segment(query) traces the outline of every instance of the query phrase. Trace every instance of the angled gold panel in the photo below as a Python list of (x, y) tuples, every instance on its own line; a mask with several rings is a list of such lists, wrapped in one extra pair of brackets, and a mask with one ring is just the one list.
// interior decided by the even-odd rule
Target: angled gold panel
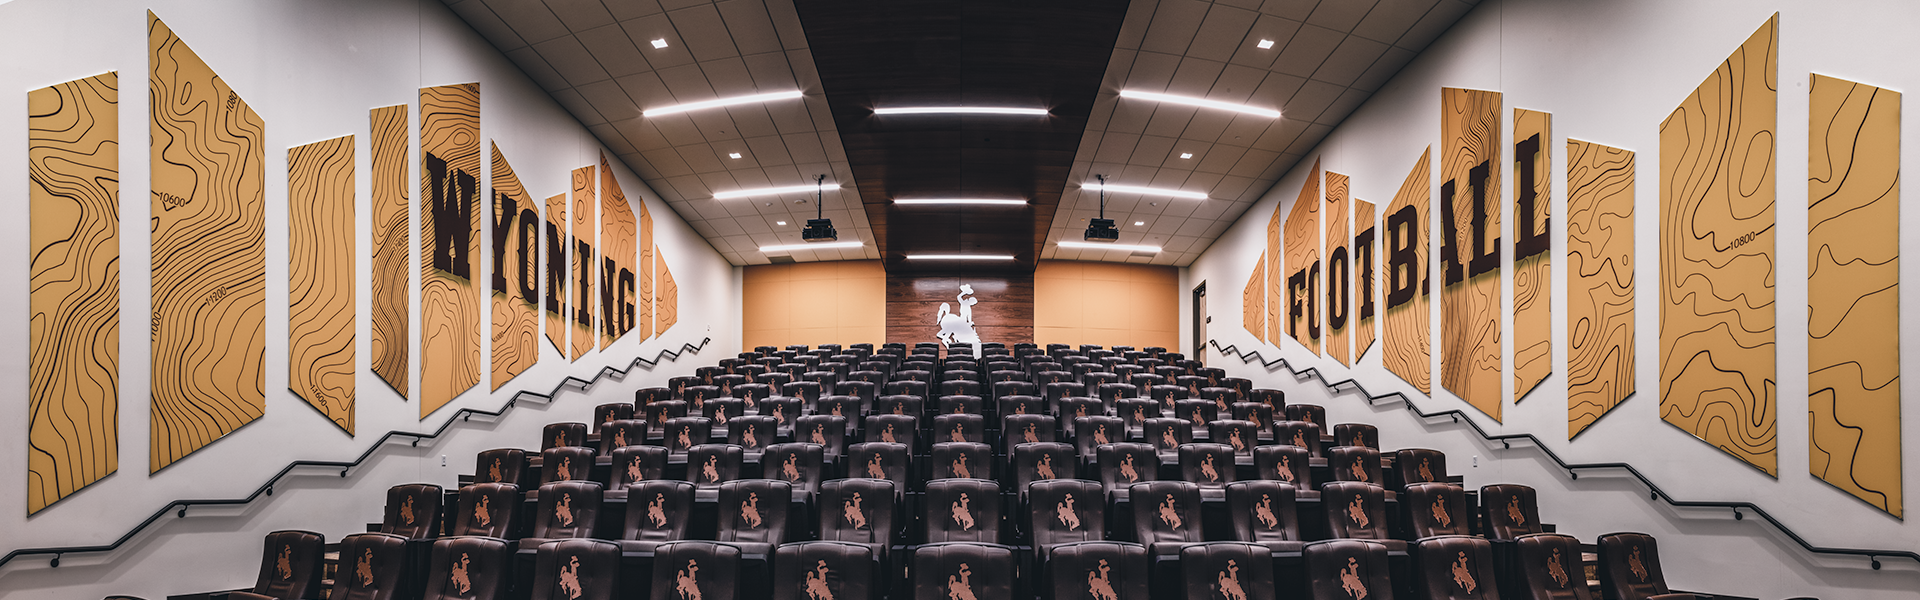
[(1380, 271), (1377, 253), (1379, 245), (1377, 237), (1380, 230), (1376, 224), (1377, 204), (1355, 198), (1354, 203), (1353, 272), (1354, 292), (1353, 299), (1356, 324), (1354, 334), (1355, 362), (1364, 356), (1378, 338), (1378, 315), (1381, 307), (1378, 296)]
[(1350, 334), (1353, 315), (1351, 290), (1354, 270), (1350, 247), (1349, 177), (1329, 171), (1325, 175), (1326, 197), (1325, 211), (1326, 223), (1325, 303), (1324, 307), (1327, 349), (1327, 355), (1343, 365), (1351, 365)]
[(595, 239), (595, 167), (590, 165), (572, 170), (572, 200), (570, 213), (572, 244), (569, 254), (571, 258), (571, 298), (573, 311), (570, 326), (571, 347), (569, 354), (570, 360), (577, 360), (597, 347), (594, 329), (597, 300), (594, 295), (595, 250), (593, 246)]
[(410, 302), (412, 288), (410, 203), (409, 196), (409, 137), (408, 104), (372, 109), (371, 116), (370, 176), (372, 232), (372, 280), (369, 297), (371, 333), (369, 346), (372, 372), (396, 390), (404, 401), (408, 398), (410, 382), (409, 354), (411, 317)]
[(289, 389), (351, 435), (355, 433), (354, 421), (357, 388), (354, 370), (356, 346), (355, 217), (355, 143), (352, 135), (292, 148), (288, 153), (289, 277)]
[(1265, 342), (1266, 329), (1264, 320), (1265, 312), (1265, 256), (1264, 253), (1254, 265), (1254, 270), (1250, 275), (1243, 296), (1243, 327), (1261, 341)]
[(479, 194), (482, 155), (479, 135), (480, 99), (478, 82), (420, 89), (421, 220), (420, 295), (421, 319), (420, 348), (421, 400), (419, 413), (422, 419), (480, 382), (484, 375), (482, 327), (482, 287), (474, 278), (480, 275), (481, 208)]
[(1440, 170), (1441, 248), (1441, 386), (1497, 421), (1502, 420), (1502, 373), (1501, 224), (1501, 93), (1444, 87), (1441, 96), (1442, 153)]
[(545, 337), (564, 358), (570, 346), (567, 337), (571, 315), (571, 305), (567, 282), (571, 280), (568, 262), (572, 240), (569, 234), (567, 215), (568, 195), (564, 193), (552, 196), (545, 201), (544, 258), (542, 271), (545, 279), (545, 294), (543, 306)]
[(601, 232), (599, 249), (602, 254), (597, 271), (600, 279), (601, 347), (606, 347), (635, 328), (636, 252), (637, 219), (614, 174), (606, 157), (602, 154), (600, 164)]
[(1284, 306), (1287, 334), (1318, 356), (1321, 351), (1320, 284), (1321, 280), (1320, 241), (1321, 170), (1317, 159), (1307, 181), (1303, 186), (1286, 220), (1284, 236), (1285, 254)]
[(1635, 267), (1638, 261), (1635, 248), (1635, 153), (1571, 138), (1567, 144), (1567, 276), (1568, 334), (1567, 369), (1568, 436), (1571, 440), (1636, 392)]
[(1551, 257), (1551, 234), (1550, 219), (1552, 170), (1550, 113), (1515, 108), (1514, 115), (1514, 268), (1511, 299), (1514, 328), (1514, 402), (1519, 402), (1552, 372)]
[(497, 144), (492, 144), (490, 185), (492, 269), (490, 278), (491, 342), (491, 389), (496, 390), (537, 362), (539, 358), (538, 296), (540, 267), (538, 247), (542, 223), (538, 207), (530, 197)]
[(1428, 147), (1411, 170), (1382, 217), (1382, 257), (1384, 264), (1381, 275), (1383, 366), (1425, 394), (1431, 394), (1431, 266), (1429, 248), (1430, 165), (1431, 151)]

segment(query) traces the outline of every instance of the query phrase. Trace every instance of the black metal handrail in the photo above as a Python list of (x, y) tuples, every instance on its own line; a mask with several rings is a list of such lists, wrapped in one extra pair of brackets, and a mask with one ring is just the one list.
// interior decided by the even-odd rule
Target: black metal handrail
[(1901, 550), (1876, 550), (1815, 546), (1759, 506), (1749, 502), (1723, 502), (1678, 500), (1663, 490), (1632, 465), (1622, 462), (1594, 463), (1568, 463), (1532, 434), (1490, 434), (1475, 420), (1459, 409), (1429, 413), (1416, 406), (1409, 397), (1399, 391), (1375, 396), (1352, 378), (1336, 382), (1330, 381), (1315, 366), (1297, 370), (1284, 357), (1269, 361), (1256, 352), (1240, 352), (1235, 344), (1222, 347), (1219, 341), (1210, 339), (1209, 344), (1223, 354), (1237, 357), (1245, 363), (1258, 362), (1271, 373), (1277, 366), (1286, 368), (1294, 377), (1311, 376), (1331, 391), (1338, 393), (1341, 386), (1350, 386), (1364, 396), (1371, 406), (1377, 400), (1398, 399), (1406, 409), (1425, 419), (1450, 417), (1456, 424), (1464, 420), (1473, 431), (1486, 440), (1500, 442), (1509, 450), (1513, 441), (1529, 442), (1577, 481), (1579, 470), (1600, 469), (1618, 469), (1626, 471), (1648, 488), (1652, 499), (1661, 500), (1675, 507), (1698, 508), (1722, 508), (1734, 510), (1735, 520), (1744, 520), (1743, 508), (1756, 514), (1807, 551), (1819, 554), (1864, 556), (1869, 558), (1872, 569), (1881, 570), (1880, 557), (1900, 557), (1920, 562), (1920, 553)]
[(607, 376), (625, 377), (630, 371), (643, 365), (650, 371), (663, 359), (677, 361), (683, 353), (698, 354), (712, 339), (706, 336), (698, 345), (684, 343), (678, 351), (662, 349), (652, 360), (637, 356), (624, 370), (608, 366), (595, 373), (590, 380), (569, 375), (562, 379), (550, 392), (544, 393), (522, 390), (517, 392), (497, 411), (463, 408), (453, 413), (437, 429), (430, 433), (394, 430), (388, 431), (357, 458), (352, 461), (293, 461), (244, 498), (175, 500), (167, 504), (111, 543), (103, 545), (15, 549), (0, 558), (0, 567), (17, 557), (31, 555), (53, 555), (48, 566), (58, 568), (63, 554), (113, 551), (176, 508), (178, 517), (184, 518), (190, 506), (246, 505), (263, 495), (271, 496), (275, 484), (297, 468), (310, 467), (338, 468), (343, 478), (396, 437), (411, 438), (411, 446), (416, 447), (421, 439), (435, 439), (448, 430), (456, 421), (465, 422), (475, 415), (498, 417), (503, 415), (524, 397), (549, 401), (569, 384), (584, 390)]

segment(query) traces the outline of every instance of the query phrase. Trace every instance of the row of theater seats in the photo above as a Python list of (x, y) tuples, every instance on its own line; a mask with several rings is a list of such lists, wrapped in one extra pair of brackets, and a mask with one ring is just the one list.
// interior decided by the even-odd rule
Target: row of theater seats
[[(636, 391), (636, 403), (597, 406), (592, 423), (550, 424), (538, 455), (512, 448), (480, 453), (474, 478), (451, 500), (456, 509), (440, 520), (441, 490), (430, 485), (392, 489), (382, 530), (416, 546), (399, 563), (427, 576), (397, 592), (404, 597), (478, 597), (473, 590), (500, 590), (512, 597), (796, 598), (1044, 596), (1057, 598), (1210, 597), (1390, 598), (1395, 594), (1442, 598), (1589, 598), (1591, 594), (1578, 541), (1542, 530), (1530, 488), (1490, 485), (1472, 494), (1446, 475), (1444, 453), (1408, 448), (1382, 456), (1373, 427), (1341, 423), (1323, 440), (1324, 412), (1158, 349), (987, 348), (995, 367), (984, 397), (976, 361), (926, 348), (849, 348), (760, 348), (659, 388)], [(1601, 539), (1603, 596), (1637, 600), (1666, 592), (1651, 538), (1624, 533)], [(371, 533), (343, 541), (338, 589), (362, 578), (383, 555)], [(270, 537), (261, 579), (280, 574), (290, 551)], [(925, 395), (934, 380), (943, 394), (930, 408)], [(793, 382), (786, 370), (815, 367)]]

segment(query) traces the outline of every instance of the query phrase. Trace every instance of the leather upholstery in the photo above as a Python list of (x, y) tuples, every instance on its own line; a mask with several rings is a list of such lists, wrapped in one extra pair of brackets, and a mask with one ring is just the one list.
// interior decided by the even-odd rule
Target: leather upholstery
[(1337, 539), (1310, 543), (1303, 548), (1303, 555), (1311, 600), (1352, 600), (1357, 597), (1371, 600), (1392, 600), (1394, 592), (1390, 578), (1387, 547), (1379, 542), (1353, 539)]
[(795, 418), (793, 439), (798, 442), (821, 444), (827, 456), (836, 457), (844, 455), (847, 417), (828, 415), (808, 415)]
[(1140, 398), (1124, 398), (1114, 401), (1116, 415), (1124, 421), (1129, 428), (1142, 428), (1147, 419), (1161, 417), (1159, 404), (1150, 399)]
[(924, 407), (925, 403), (923, 397), (911, 395), (890, 395), (877, 398), (873, 403), (872, 415), (901, 415), (918, 417), (924, 415)]
[(1150, 596), (1148, 577), (1150, 565), (1146, 548), (1138, 544), (1122, 542), (1090, 541), (1057, 545), (1051, 550), (1046, 569), (1048, 575), (1045, 584), (1052, 600), (1148, 600)]
[(637, 409), (643, 409), (653, 403), (666, 400), (675, 399), (675, 396), (669, 388), (665, 387), (651, 387), (636, 390), (634, 396), (634, 404)]
[(1516, 484), (1496, 484), (1482, 487), (1480, 493), (1481, 511), (1485, 526), (1484, 533), (1489, 539), (1510, 540), (1526, 534), (1545, 532), (1540, 523), (1534, 488)]
[(834, 394), (858, 397), (866, 405), (871, 405), (878, 395), (878, 386), (875, 382), (852, 380), (850, 381), (841, 381), (834, 384)]
[(910, 449), (915, 448), (919, 429), (917, 416), (901, 414), (878, 414), (865, 418), (866, 442), (900, 443), (905, 445)]
[(1355, 446), (1371, 448), (1376, 450), (1380, 449), (1377, 428), (1371, 424), (1357, 423), (1341, 423), (1333, 426), (1333, 432), (1337, 446)]
[[(1284, 391), (1276, 389), (1261, 388), (1251, 390), (1247, 397), (1248, 401), (1269, 405), (1276, 415), (1284, 415), (1286, 404), (1285, 399), (1286, 395)], [(1215, 369), (1205, 369), (1211, 371)]]
[(950, 395), (941, 397), (937, 403), (937, 411), (939, 415), (958, 414), (971, 414), (978, 415), (982, 414), (983, 401), (980, 397), (971, 395)]
[[(1274, 443), (1282, 445), (1291, 445), (1305, 448), (1308, 452), (1310, 457), (1319, 457), (1323, 456), (1321, 441), (1321, 429), (1316, 425), (1302, 421), (1287, 420), (1275, 422), (1273, 426), (1273, 435)], [(1300, 405), (1290, 405), (1289, 409)]]
[(618, 420), (625, 420), (634, 418), (634, 404), (622, 402), (599, 404), (594, 408), (591, 431), (597, 433), (606, 424)]
[(1015, 570), (1012, 552), (1005, 547), (981, 544), (954, 543), (923, 546), (915, 551), (913, 567), (913, 599), (918, 600), (963, 600), (969, 598), (988, 600), (1012, 598)]
[(1410, 486), (1415, 483), (1432, 482), (1447, 482), (1446, 454), (1437, 450), (1418, 448), (1409, 448), (1394, 451), (1396, 470), (1402, 486)]
[(543, 543), (536, 550), (532, 600), (612, 600), (617, 597), (620, 555), (620, 547), (611, 542), (591, 539), (570, 539)]
[(718, 488), (721, 484), (739, 478), (740, 470), (744, 455), (744, 449), (739, 446), (730, 444), (703, 444), (692, 447), (687, 453), (686, 478), (700, 488)]
[[(601, 483), (589, 481), (560, 481), (541, 485), (539, 501), (533, 519), (529, 538), (552, 539), (592, 537), (594, 526), (603, 495)], [(523, 541), (522, 549), (528, 545)]]
[(664, 448), (656, 446), (627, 446), (613, 451), (609, 461), (611, 473), (611, 484), (607, 491), (608, 498), (624, 498), (627, 485), (639, 481), (660, 479), (664, 476), (668, 458), (668, 451)]
[(781, 385), (781, 396), (801, 398), (805, 403), (810, 404), (818, 400), (822, 395), (822, 387), (818, 382), (806, 381), (792, 381)]
[(1102, 383), (1095, 387), (1095, 395), (1103, 401), (1111, 404), (1120, 399), (1135, 398), (1139, 397), (1139, 390), (1136, 386), (1126, 383)]
[(1250, 455), (1253, 449), (1257, 445), (1260, 426), (1254, 421), (1231, 419), (1212, 420), (1208, 425), (1210, 441), (1231, 447), (1236, 455)]
[(863, 545), (826, 541), (784, 544), (776, 551), (773, 562), (772, 600), (866, 600), (880, 597), (881, 589), (875, 589), (875, 558), (870, 548)]
[(1381, 469), (1379, 452), (1373, 448), (1361, 446), (1336, 446), (1327, 450), (1329, 463), (1335, 481), (1354, 481), (1384, 486), (1385, 482), (1381, 475)]
[(680, 398), (687, 402), (691, 411), (705, 414), (705, 401), (723, 397), (718, 386), (710, 385), (694, 385), (685, 387)]
[(1201, 499), (1198, 485), (1185, 481), (1152, 481), (1130, 485), (1129, 494), (1134, 515), (1135, 539), (1146, 545), (1151, 553), (1158, 555), (1176, 554), (1181, 545), (1204, 541), (1201, 526)]
[(484, 451), (477, 455), (474, 483), (504, 483), (517, 484), (522, 481), (523, 473), (526, 464), (525, 451), (517, 448), (503, 448)]
[[(1176, 401), (1188, 399), (1188, 390), (1182, 386), (1161, 383), (1147, 386), (1147, 396), (1160, 404), (1166, 410), (1172, 410)], [(1160, 376), (1148, 375), (1136, 375), (1133, 379), (1134, 385), (1142, 385), (1144, 377), (1152, 377), (1156, 378)]]
[(724, 397), (708, 398), (701, 408), (701, 414), (713, 420), (713, 424), (716, 429), (728, 427), (733, 419), (745, 415), (745, 402), (736, 398)]
[(1104, 416), (1075, 417), (1073, 426), (1076, 432), (1075, 440), (1076, 454), (1083, 458), (1091, 458), (1095, 456), (1099, 445), (1122, 442), (1127, 440), (1125, 422), (1118, 417)]
[(685, 401), (677, 400), (661, 400), (645, 405), (642, 409), (643, 419), (649, 426), (649, 434), (664, 432), (667, 420), (687, 416), (687, 406)]
[(493, 537), (461, 536), (440, 539), (432, 544), (428, 573), (423, 581), (423, 600), (487, 600), (504, 599), (507, 595), (511, 555), (508, 541)]
[(981, 397), (982, 388), (977, 381), (969, 379), (949, 379), (941, 381), (938, 385), (939, 395), (944, 396), (959, 395)]
[(691, 518), (691, 511), (694, 501), (694, 486), (689, 482), (656, 479), (632, 483), (626, 489), (628, 501), (619, 544), (624, 552), (652, 552), (661, 544), (685, 538)]
[(877, 442), (854, 444), (849, 449), (847, 472), (848, 477), (864, 477), (893, 481), (897, 497), (903, 496), (909, 485), (910, 467), (910, 448), (904, 444)]
[(1003, 413), (1001, 430), (1003, 449), (1010, 454), (1013, 447), (1021, 443), (1056, 442), (1056, 421), (1053, 416), (1042, 414), (1009, 414)]
[(777, 444), (767, 447), (761, 458), (762, 478), (787, 482), (796, 493), (810, 495), (818, 491), (820, 483), (824, 478), (824, 447), (817, 444), (796, 442)]
[(1232, 403), (1231, 408), (1232, 419), (1253, 422), (1259, 430), (1269, 428), (1274, 420), (1274, 411), (1272, 406), (1264, 403), (1243, 401)]
[(883, 561), (895, 539), (895, 488), (892, 482), (884, 479), (850, 478), (832, 480), (823, 484), (818, 502), (820, 539), (862, 544), (872, 549)]
[(713, 377), (712, 385), (719, 388), (718, 398), (735, 398), (745, 400), (740, 392), (736, 390), (736, 386), (744, 384), (749, 381), (744, 375), (736, 374), (720, 374)]
[(1010, 460), (1012, 470), (1014, 491), (1022, 497), (1026, 496), (1028, 484), (1037, 481), (1060, 479), (1073, 479), (1076, 475), (1075, 449), (1069, 445), (1057, 442), (1037, 442), (1015, 444)]
[(678, 417), (667, 420), (662, 444), (675, 454), (684, 454), (694, 446), (707, 443), (711, 435), (712, 421), (704, 417)]
[(1300, 529), (1293, 486), (1285, 482), (1270, 480), (1235, 481), (1227, 485), (1225, 494), (1236, 540), (1264, 545), (1272, 552), (1298, 552), (1304, 544)]
[(1055, 402), (1068, 398), (1081, 397), (1087, 396), (1086, 391), (1087, 386), (1077, 381), (1069, 381), (1064, 377), (1071, 377), (1072, 373), (1056, 371), (1046, 371), (1036, 375), (1037, 379), (1045, 382), (1042, 389), (1043, 395), (1047, 400)]
[(924, 496), (926, 512), (924, 520), (927, 543), (952, 542), (974, 542), (999, 543), (1002, 515), (999, 484), (995, 481), (980, 479), (942, 479), (928, 482)]
[(1105, 491), (1110, 495), (1117, 491), (1123, 493), (1133, 484), (1158, 479), (1158, 457), (1152, 446), (1140, 443), (1123, 442), (1098, 446), (1096, 451), (1100, 481)]
[(381, 533), (358, 533), (343, 538), (339, 547), (339, 563), (329, 600), (391, 600), (399, 595), (403, 577), (408, 575), (409, 566), (406, 556), (406, 537)]
[(1471, 531), (1464, 490), (1456, 484), (1427, 482), (1411, 484), (1404, 490), (1399, 499), (1409, 517), (1408, 524), (1414, 539), (1451, 535), (1469, 535)]
[(741, 446), (744, 452), (755, 453), (762, 452), (769, 446), (778, 442), (778, 421), (770, 416), (756, 416), (735, 417), (729, 424), (728, 439), (729, 444)]
[(503, 483), (475, 483), (459, 489), (454, 525), (450, 534), (456, 536), (476, 536), (506, 538), (514, 532), (517, 510), (521, 498), (518, 485)]
[(1405, 551), (1405, 541), (1390, 538), (1384, 510), (1384, 491), (1379, 485), (1358, 482), (1334, 481), (1322, 486), (1322, 502), (1333, 537), (1381, 541), (1392, 551)]
[(585, 423), (569, 422), (547, 424), (543, 429), (541, 450), (545, 450), (558, 447), (584, 446), (587, 427)]
[(796, 419), (802, 414), (802, 401), (797, 398), (779, 396), (763, 399), (758, 404), (758, 415), (767, 416), (774, 418), (780, 429), (790, 431)]
[[(1201, 387), (1199, 397), (1213, 403), (1219, 413), (1229, 414), (1231, 410), (1231, 405), (1240, 401), (1240, 396), (1237, 391), (1230, 388), (1218, 387)], [(1200, 383), (1204, 384), (1204, 378), (1197, 378)]]
[[(1017, 395), (1038, 397), (1038, 389), (1032, 382), (1021, 380), (998, 380), (992, 384), (991, 389), (995, 398), (1003, 398)], [(1024, 373), (1019, 371), (1006, 371), (1000, 372), (1001, 376), (1019, 378), (1024, 377)]]
[(1029, 509), (1027, 525), (1037, 555), (1044, 559), (1058, 544), (1102, 540), (1105, 536), (1105, 502), (1101, 485), (1091, 481), (1071, 479), (1055, 479), (1035, 482), (1026, 487)]
[(1268, 549), (1260, 545), (1238, 542), (1215, 542), (1184, 546), (1179, 553), (1187, 599), (1274, 600), (1276, 591), (1272, 560)]
[(763, 383), (747, 383), (743, 382), (732, 386), (731, 391), (733, 396), (742, 400), (750, 412), (757, 410), (760, 402), (774, 395), (772, 387)]
[(1143, 425), (1143, 432), (1146, 442), (1154, 446), (1157, 451), (1170, 453), (1176, 452), (1179, 447), (1191, 441), (1192, 437), (1192, 429), (1189, 422), (1176, 418), (1157, 417), (1146, 420)]
[(381, 533), (395, 534), (407, 539), (422, 539), (436, 537), (439, 532), (443, 491), (439, 486), (428, 484), (405, 484), (391, 487), (388, 491), (384, 515), (380, 529)]
[(1043, 399), (1032, 396), (1016, 395), (1018, 396), (1002, 396), (997, 401), (998, 415), (1003, 419), (1014, 416), (1051, 416), (1046, 414), (1047, 410)]
[(917, 396), (923, 398), (931, 397), (931, 386), (929, 382), (923, 379), (921, 380), (896, 380), (887, 382), (883, 387), (882, 391), (883, 395), (898, 395)]
[(620, 447), (642, 445), (646, 440), (647, 422), (631, 418), (611, 421), (601, 425), (599, 431), (600, 436), (598, 454), (603, 456), (610, 455)]
[(587, 480), (596, 455), (592, 449), (580, 446), (567, 446), (546, 449), (541, 453), (542, 463), (540, 483), (545, 484), (559, 481), (578, 480)]
[(1285, 407), (1287, 419), (1293, 421), (1301, 421), (1320, 426), (1324, 430), (1328, 425), (1326, 419), (1326, 412), (1324, 407), (1311, 404), (1290, 404)]
[(719, 488), (717, 537), (720, 541), (733, 543), (742, 548), (743, 553), (766, 555), (771, 554), (772, 547), (786, 541), (788, 525), (788, 503), (792, 495), (792, 487), (787, 481), (762, 479), (747, 479), (727, 482)]
[(1074, 425), (1073, 420), (1077, 418), (1103, 416), (1105, 412), (1105, 405), (1097, 399), (1082, 397), (1070, 397), (1059, 400), (1056, 414), (1063, 428), (1063, 433), (1070, 438), (1077, 436), (1077, 430)]
[(1595, 600), (1595, 595), (1587, 584), (1579, 541), (1575, 537), (1554, 533), (1520, 535), (1514, 546), (1516, 585), (1527, 600)]
[(849, 419), (848, 424), (850, 433), (858, 424), (858, 419), (863, 411), (858, 397), (829, 395), (822, 397), (813, 403), (814, 414), (823, 415), (842, 416)]
[(705, 380), (699, 377), (689, 376), (671, 377), (668, 381), (667, 387), (670, 391), (671, 399), (680, 400), (685, 400), (686, 390), (690, 387), (705, 384)]
[(264, 596), (286, 600), (317, 598), (320, 588), (325, 539), (321, 534), (306, 531), (283, 530), (267, 533), (258, 577), (252, 592)]
[[(934, 444), (928, 458), (932, 479), (961, 478), (972, 478), (993, 479), (994, 454), (992, 448), (984, 443), (970, 442), (940, 442)], [(978, 416), (974, 415), (948, 415), (952, 416)]]
[(1665, 580), (1656, 541), (1652, 536), (1642, 533), (1615, 533), (1600, 536), (1598, 540), (1598, 575), (1604, 597), (1610, 600), (1650, 600), (1655, 596), (1672, 593)]
[(984, 417), (978, 414), (963, 414), (942, 414), (934, 417), (931, 441), (935, 444), (949, 442), (985, 442)]
[(1419, 573), (1414, 576), (1424, 593), (1421, 597), (1427, 600), (1499, 600), (1500, 596), (1491, 543), (1484, 539), (1461, 535), (1424, 538), (1414, 544), (1413, 552)]
[(1202, 488), (1220, 489), (1236, 479), (1233, 448), (1225, 444), (1213, 443), (1190, 443), (1181, 445), (1178, 449), (1179, 461), (1183, 479), (1194, 483)]
[(1295, 487), (1298, 499), (1317, 499), (1319, 494), (1311, 479), (1310, 458), (1306, 449), (1296, 446), (1258, 446), (1253, 452), (1255, 471), (1258, 478), (1285, 482)]

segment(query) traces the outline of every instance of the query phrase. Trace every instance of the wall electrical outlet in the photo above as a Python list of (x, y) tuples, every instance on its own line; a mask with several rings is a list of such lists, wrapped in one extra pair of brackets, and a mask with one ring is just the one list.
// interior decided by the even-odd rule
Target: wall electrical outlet
[(446, 467), (448, 463), (447, 462), (447, 455), (441, 455), (440, 460), (440, 467)]
[[(1471, 466), (1476, 468), (1478, 467), (1479, 457), (1475, 454), (1471, 459)], [(443, 466), (444, 464), (444, 456), (443, 458)]]

